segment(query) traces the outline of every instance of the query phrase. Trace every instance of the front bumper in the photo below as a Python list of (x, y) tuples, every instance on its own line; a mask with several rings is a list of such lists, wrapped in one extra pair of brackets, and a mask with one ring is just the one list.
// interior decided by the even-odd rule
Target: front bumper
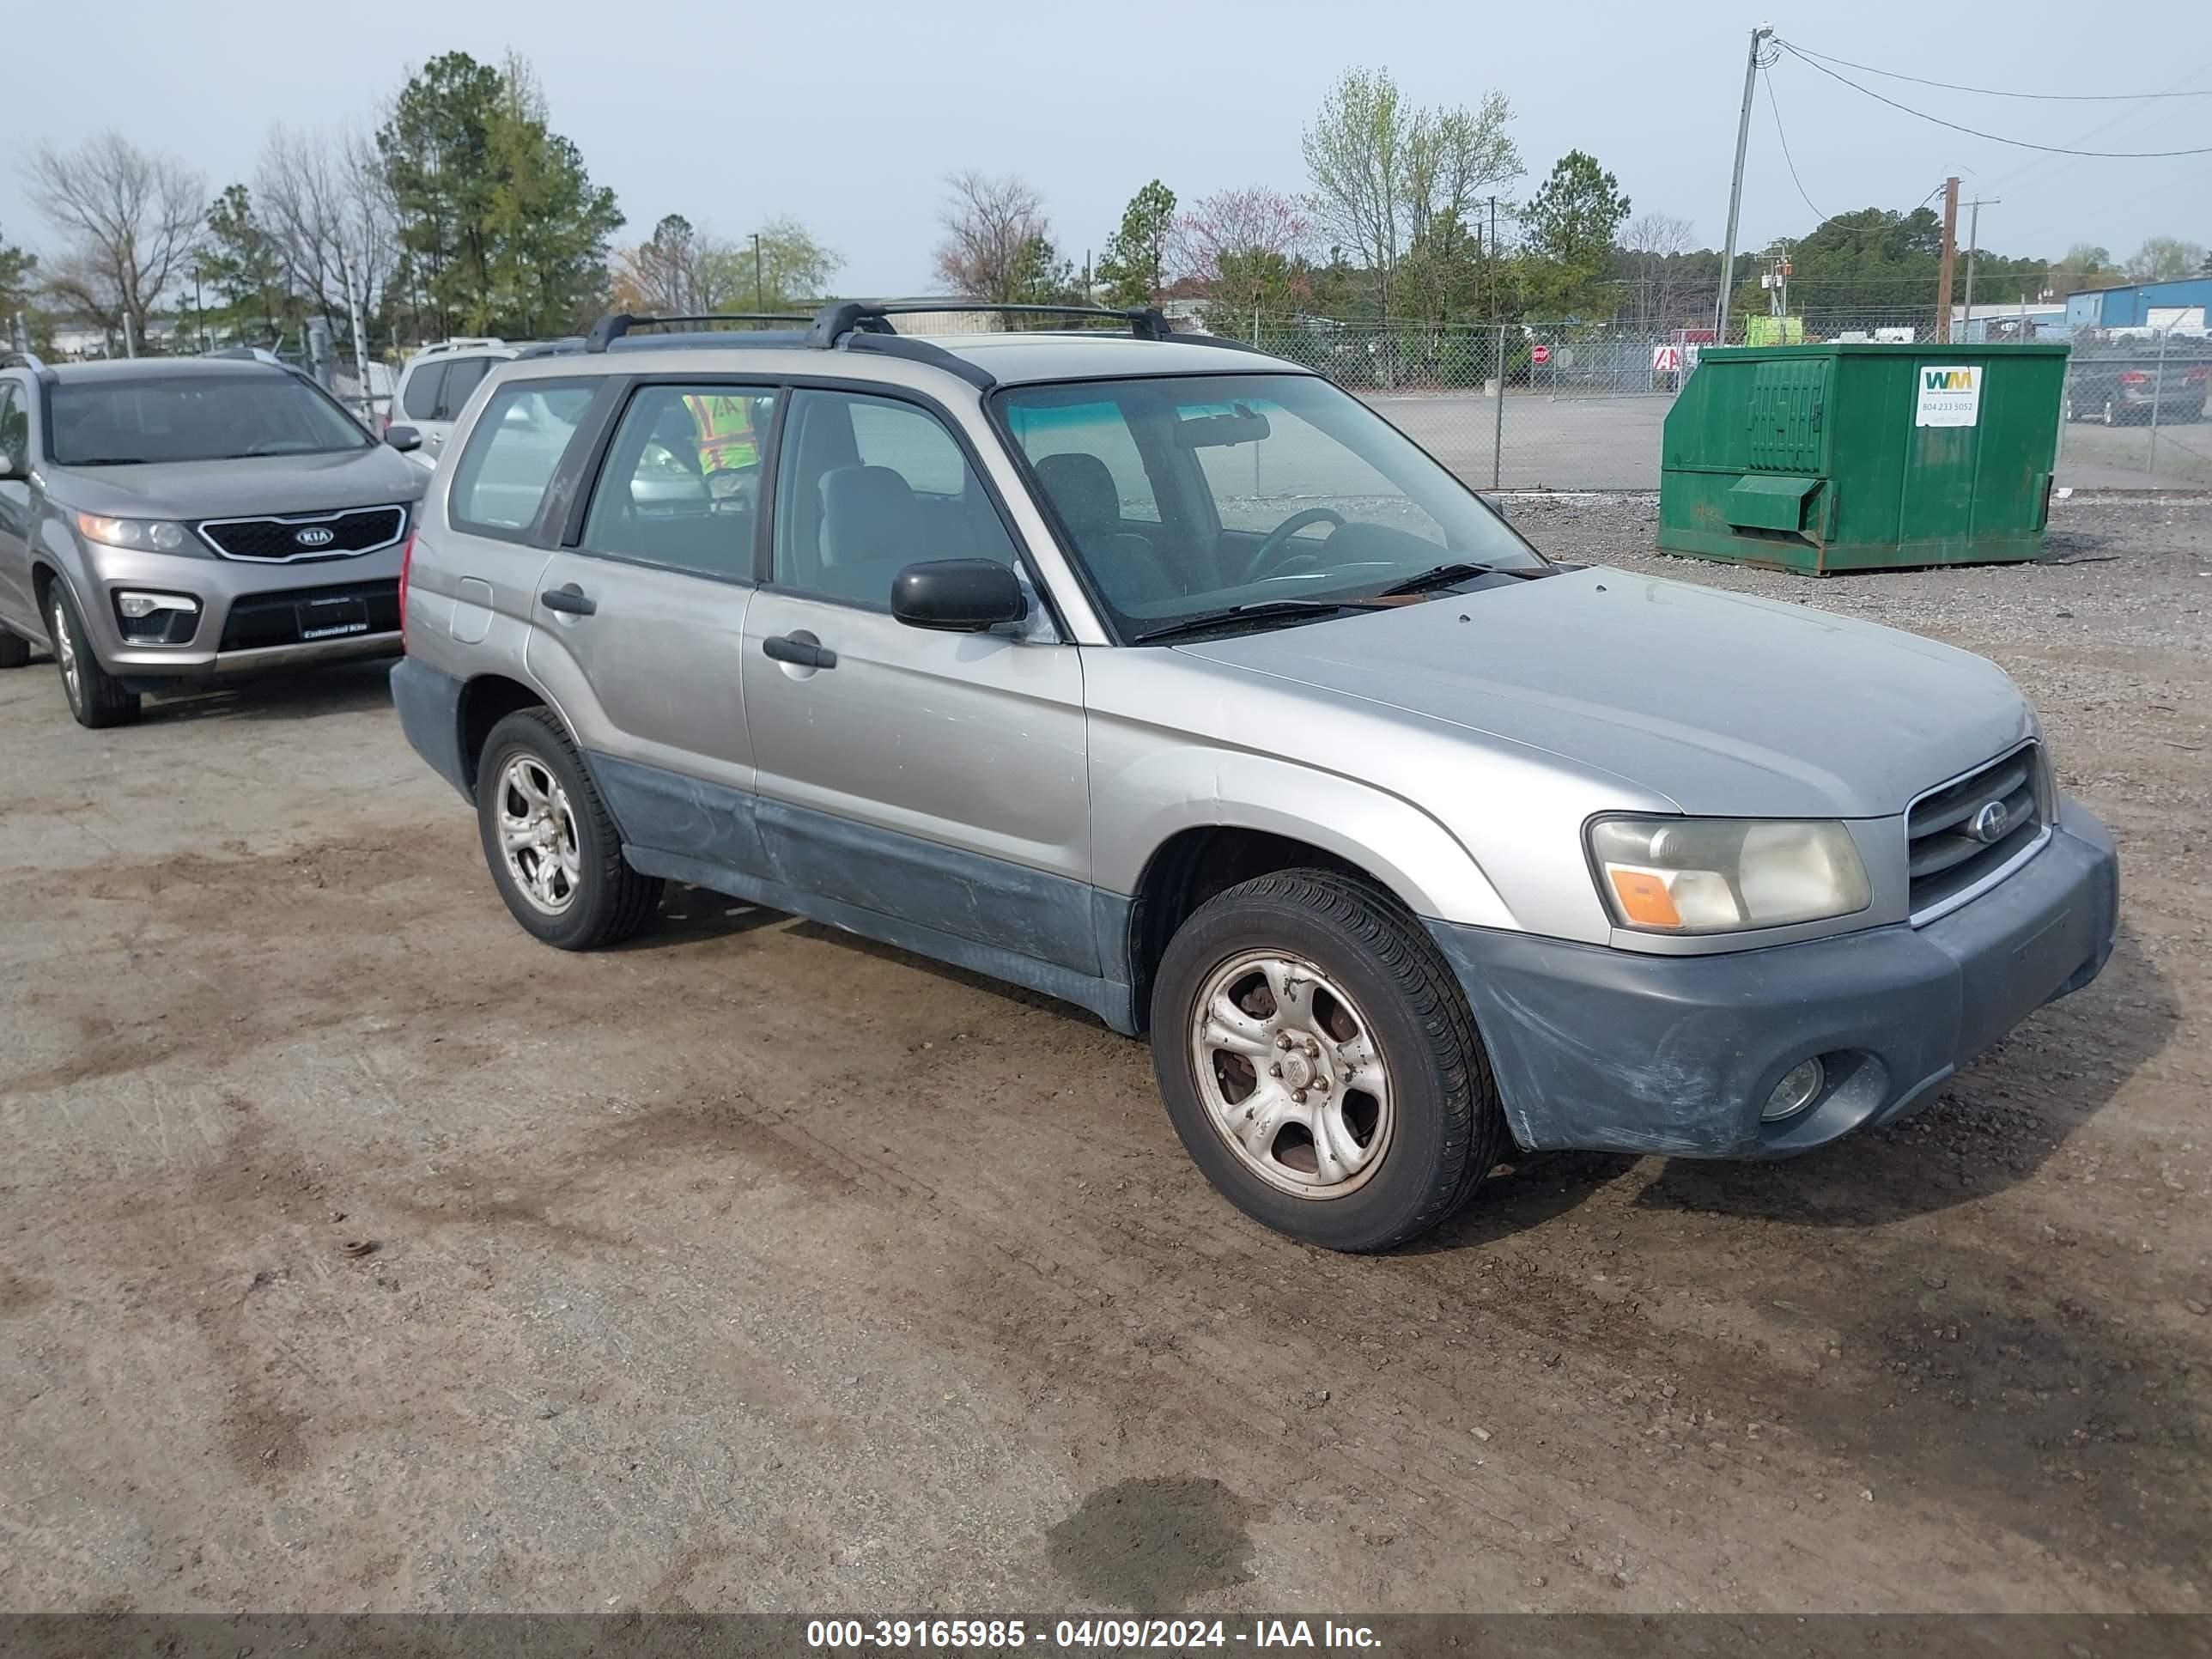
[[(1779, 1157), (1811, 1149), (1860, 1127), (1893, 1121), (1924, 1103), (1940, 1085), (2043, 1004), (2087, 984), (2111, 952), (2118, 913), (2118, 861), (2110, 837), (2093, 815), (2067, 801), (2049, 843), (2017, 872), (1984, 896), (1921, 928), (1894, 925), (1808, 942), (1711, 956), (1663, 957), (1433, 921), (1427, 925), (1456, 972), (1480, 1026), (1510, 1124), (1522, 1146), (1716, 1158)], [(1829, 1084), (1814, 1105), (1785, 1121), (1762, 1123), (1759, 1109), (1785, 1073), (1815, 1055), (1828, 1061)]]
[[(399, 653), (397, 587), (402, 554), (399, 546), (360, 555), (275, 565), (86, 544), (82, 580), (71, 583), (96, 657), (110, 672), (138, 683), (191, 680)], [(143, 643), (126, 635), (116, 606), (116, 595), (129, 591), (185, 595), (201, 607), (189, 635), (171, 643)]]

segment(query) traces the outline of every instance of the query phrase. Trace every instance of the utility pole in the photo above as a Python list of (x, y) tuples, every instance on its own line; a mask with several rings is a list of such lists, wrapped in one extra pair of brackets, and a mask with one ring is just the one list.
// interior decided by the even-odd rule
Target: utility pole
[(1945, 184), (1945, 204), (1940, 267), (1936, 340), (1939, 343), (1948, 343), (1951, 339), (1951, 311), (1956, 251), (1956, 234), (1960, 180), (1955, 175), (1948, 178)]
[(756, 269), (756, 313), (764, 309), (762, 256), (759, 232), (751, 234)]
[[(1971, 324), (1974, 298), (1975, 259), (1978, 237), (1978, 210), (1981, 205), (2001, 205), (2001, 198), (1990, 198), (1986, 201), (1978, 197), (1969, 204), (1970, 214), (1964, 305), (1964, 324)], [(1970, 330), (1962, 325), (1961, 333), (1970, 333)]]
[(1771, 26), (1763, 24), (1751, 31), (1735, 151), (1730, 199), (1723, 250), (1723, 280), (1716, 313), (1715, 344), (1725, 344), (1730, 307), (1734, 267), (1749, 130), (1761, 45), (1774, 33)]

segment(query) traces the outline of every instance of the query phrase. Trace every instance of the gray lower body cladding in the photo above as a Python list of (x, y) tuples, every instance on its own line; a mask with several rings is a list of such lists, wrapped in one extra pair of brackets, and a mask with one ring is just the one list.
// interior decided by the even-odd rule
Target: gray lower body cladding
[(1136, 1030), (1130, 985), (1105, 970), (1127, 962), (1130, 901), (1075, 880), (601, 754), (586, 756), (593, 776), (623, 834), (625, 857), (640, 871), (691, 883), (870, 937), (1085, 1006), (1119, 1032)]
[(461, 721), (463, 681), (404, 658), (391, 670), (390, 681), (395, 708), (410, 745), (442, 777), (468, 799), (473, 799), (475, 781), (467, 767)]
[[(2014, 875), (1957, 911), (1921, 927), (1887, 927), (1808, 942), (1711, 956), (1653, 956), (1431, 921), (1427, 926), (1456, 971), (1483, 1033), (1511, 1128), (1523, 1146), (1735, 1158), (1786, 1156), (1825, 1144), (1855, 1128), (1900, 1118), (2036, 1008), (2090, 981), (2112, 948), (2118, 907), (2118, 860), (2101, 823), (2069, 802), (2049, 844)], [(1810, 1109), (1778, 1123), (1761, 1122), (1760, 1109), (1785, 1073), (1814, 1056), (1826, 1060), (1826, 1089)]]
[[(2015, 874), (1957, 911), (1923, 927), (1885, 927), (1814, 941), (1710, 956), (1655, 956), (1431, 921), (1425, 922), (1455, 971), (1480, 1027), (1510, 1126), (1522, 1146), (1716, 1158), (1778, 1157), (1809, 1150), (1858, 1127), (1899, 1118), (2039, 1006), (2091, 981), (2111, 952), (2118, 911), (2117, 857), (2100, 823), (2069, 802), (2048, 845)], [(1131, 900), (1083, 883), (604, 755), (586, 756), (636, 868), (831, 925), (1075, 1003), (1125, 1034), (1139, 1024), (1132, 983)], [(471, 796), (462, 732), (462, 683), (410, 660), (392, 670), (393, 697), (408, 738), (442, 777)], [(1785, 1073), (1816, 1055), (1828, 1066), (1825, 1091), (1808, 1109), (1778, 1123), (1762, 1122), (1759, 1109)]]

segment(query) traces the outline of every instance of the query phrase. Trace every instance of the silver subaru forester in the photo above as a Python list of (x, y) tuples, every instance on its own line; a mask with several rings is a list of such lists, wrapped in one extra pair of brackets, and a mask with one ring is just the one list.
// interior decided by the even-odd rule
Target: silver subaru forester
[(1837, 615), (1540, 556), (1474, 494), (1371, 410), (1318, 375), (1222, 340), (1170, 335), (1154, 313), (1108, 313), (1117, 330), (927, 337), (891, 331), (899, 307), (842, 303), (793, 331), (649, 333), (615, 316), (575, 350), (504, 365), (476, 392), (429, 489), (404, 582), (405, 656), (392, 683), (408, 738), (475, 806), (492, 878), (525, 928), (562, 949), (609, 945), (650, 921), (664, 880), (692, 882), (1046, 992), (1151, 1042), (1167, 1109), (1190, 1154), (1228, 1198), (1263, 1223), (1328, 1248), (1387, 1249), (1449, 1217), (1510, 1145), (1738, 1158), (1788, 1155), (1901, 1116), (2039, 1005), (2089, 982), (2112, 948), (2118, 865), (2103, 827), (2057, 790), (2033, 712), (2002, 671), (1971, 653)]

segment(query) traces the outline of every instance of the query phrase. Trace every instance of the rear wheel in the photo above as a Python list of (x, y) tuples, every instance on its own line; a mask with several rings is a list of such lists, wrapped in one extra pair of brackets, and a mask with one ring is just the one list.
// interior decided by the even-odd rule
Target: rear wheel
[(481, 838), (488, 864), (508, 909), (527, 932), (559, 949), (588, 951), (631, 937), (651, 921), (659, 904), (663, 883), (635, 872), (623, 856), (619, 832), (562, 726), (548, 710), (533, 708), (508, 715), (495, 724), (483, 747), (477, 787)]
[(1352, 1251), (1384, 1250), (1430, 1230), (1459, 1209), (1504, 1150), (1508, 1136), (1480, 1042), (1456, 983), (1427, 935), (1383, 895), (1358, 879), (1314, 869), (1266, 875), (1222, 893), (1197, 910), (1170, 940), (1157, 976), (1151, 1018), (1156, 1070), (1170, 1115), (1191, 1156), (1217, 1188), (1246, 1213), (1277, 1230), (1322, 1247)]
[(55, 658), (70, 709), (79, 724), (89, 729), (110, 728), (137, 720), (141, 709), (141, 699), (100, 665), (90, 644), (67, 585), (58, 576), (52, 581), (47, 598), (48, 619)]

